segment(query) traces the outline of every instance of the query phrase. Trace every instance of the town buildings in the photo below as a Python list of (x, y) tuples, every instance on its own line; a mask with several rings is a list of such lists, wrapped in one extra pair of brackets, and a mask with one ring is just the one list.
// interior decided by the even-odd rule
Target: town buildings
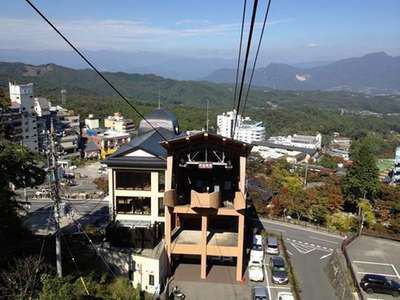
[(337, 133), (335, 133), (333, 139), (329, 145), (328, 145), (326, 153), (332, 156), (339, 157), (346, 161), (350, 159), (350, 154), (351, 140), (350, 138), (341, 136)]
[(93, 114), (89, 114), (88, 118), (87, 118), (84, 120), (85, 126), (87, 129), (96, 129), (100, 127), (99, 124), (99, 119), (96, 118), (95, 119)]
[(104, 120), (104, 127), (114, 131), (132, 134), (134, 132), (135, 128), (133, 121), (129, 119), (125, 119), (122, 115), (122, 114), (118, 112), (113, 115), (114, 116), (109, 116), (105, 119)]
[(22, 123), (23, 125), (22, 115), (18, 107), (11, 107), (4, 109), (0, 108), (0, 129), (3, 133), (7, 139), (15, 143), (22, 144), (23, 138), (23, 128)]
[(22, 143), (31, 150), (37, 152), (39, 149), (38, 141), (37, 118), (34, 108), (33, 83), (23, 84), (16, 84), (9, 81), (9, 91), (11, 102), (11, 107), (15, 108), (19, 108), (22, 118)]
[(246, 159), (250, 152), (251, 146), (245, 143), (218, 135), (205, 132), (187, 136), (179, 137), (161, 143), (168, 152), (164, 199), (165, 211), (165, 240), (169, 262), (178, 261), (185, 257), (193, 257), (200, 260), (199, 277), (205, 279), (207, 275), (207, 267), (210, 262), (210, 258), (215, 256), (229, 258), (236, 262), (236, 280), (242, 280), (243, 272), (246, 196)]
[(234, 110), (222, 114), (217, 116), (217, 127), (218, 125), (217, 133), (225, 137), (232, 137), (233, 131), (234, 131), (234, 139), (236, 139), (248, 143), (252, 143), (262, 141), (265, 139), (265, 128), (262, 122), (253, 121), (248, 117), (243, 118), (240, 114), (237, 115), (236, 129), (234, 130), (235, 123), (236, 114), (238, 113)]
[(256, 153), (261, 156), (264, 160), (271, 161), (275, 160), (284, 159), (289, 163), (312, 162), (317, 157), (318, 153), (317, 149), (307, 148), (303, 148), (286, 145), (274, 143), (267, 141), (255, 143), (252, 152)]
[(158, 288), (164, 285), (168, 270), (165, 248), (162, 238), (164, 231), (164, 209), (163, 200), (165, 188), (165, 176), (167, 151), (160, 144), (162, 137), (172, 139), (180, 136), (179, 126), (175, 116), (171, 113), (162, 109), (158, 109), (145, 118), (157, 129), (157, 133), (148, 123), (140, 123), (137, 136), (129, 142), (122, 146), (103, 162), (108, 166), (109, 198), (110, 215), (112, 219), (112, 224), (108, 231), (109, 242), (115, 247), (131, 249), (132, 254), (129, 258), (129, 262), (124, 263), (125, 271), (129, 273), (132, 281), (136, 284), (140, 284), (142, 288), (150, 293), (154, 293)]
[(300, 135), (296, 134), (287, 136), (273, 136), (271, 137), (267, 140), (269, 143), (281, 145), (292, 147), (303, 148), (314, 149), (318, 150), (321, 149), (322, 145), (322, 135), (319, 133), (314, 136), (304, 135)]

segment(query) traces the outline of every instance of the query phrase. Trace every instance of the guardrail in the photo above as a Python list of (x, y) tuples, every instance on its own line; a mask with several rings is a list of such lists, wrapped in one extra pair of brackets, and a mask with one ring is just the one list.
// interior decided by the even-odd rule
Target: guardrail
[(362, 291), (358, 283), (358, 281), (349, 256), (348, 256), (346, 247), (357, 238), (357, 234), (349, 237), (342, 241), (341, 248), (341, 250), (344, 255), (348, 269), (350, 270), (350, 273), (353, 280), (354, 285), (360, 300), (366, 300)]

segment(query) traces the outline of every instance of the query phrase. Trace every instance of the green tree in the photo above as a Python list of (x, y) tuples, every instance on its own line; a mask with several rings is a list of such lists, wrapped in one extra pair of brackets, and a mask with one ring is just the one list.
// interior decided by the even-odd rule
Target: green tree
[(360, 208), (361, 219), (367, 227), (373, 226), (376, 222), (376, 220), (373, 208), (371, 204), (368, 200), (364, 199), (359, 199), (358, 204), (359, 210)]
[(373, 153), (373, 145), (368, 140), (364, 139), (359, 141), (354, 142), (351, 151), (352, 165), (344, 178), (342, 184), (343, 191), (347, 198), (354, 200), (361, 198), (373, 199), (376, 196), (380, 188), (379, 177), (379, 169), (377, 168), (376, 159)]
[(31, 187), (43, 183), (45, 176), (45, 172), (37, 164), (36, 156), (25, 147), (17, 144), (12, 143), (4, 139), (0, 139), (0, 226), (0, 245), (6, 240), (9, 242), (14, 239), (18, 239), (22, 232), (18, 215), (17, 210), (19, 206), (15, 198), (15, 195), (11, 187), (13, 186), (17, 189), (23, 187)]

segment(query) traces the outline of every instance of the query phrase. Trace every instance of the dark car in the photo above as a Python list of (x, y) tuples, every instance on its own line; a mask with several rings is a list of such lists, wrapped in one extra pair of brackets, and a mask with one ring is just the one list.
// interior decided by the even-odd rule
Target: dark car
[(269, 296), (268, 295), (266, 287), (262, 286), (254, 286), (252, 290), (252, 299), (255, 300), (270, 300)]
[(366, 274), (361, 280), (360, 285), (363, 290), (368, 293), (374, 293), (391, 294), (392, 296), (397, 297), (400, 295), (400, 283), (396, 282), (396, 281), (389, 279), (382, 275)]
[(270, 264), (272, 279), (273, 283), (282, 284), (287, 284), (289, 280), (288, 278), (288, 274), (286, 270), (285, 263), (284, 259), (280, 256), (275, 256), (270, 259)]

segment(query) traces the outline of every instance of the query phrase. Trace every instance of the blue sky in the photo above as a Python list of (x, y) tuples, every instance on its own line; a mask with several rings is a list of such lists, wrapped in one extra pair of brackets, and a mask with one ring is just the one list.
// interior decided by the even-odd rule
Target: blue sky
[[(148, 51), (190, 56), (235, 57), (237, 52), (241, 15), (243, 2), (238, 0), (188, 0), (184, 1), (162, 0), (133, 1), (103, 0), (38, 0), (33, 2), (70, 37), (80, 48), (92, 50), (111, 49), (125, 51)], [(362, 55), (370, 52), (385, 51), (393, 55), (400, 55), (400, 0), (336, 0), (306, 0), (302, 1), (288, 0), (272, 0), (268, 27), (266, 31), (262, 51), (262, 60), (267, 61), (298, 62), (334, 59)], [(62, 50), (67, 48), (64, 44), (35, 14), (23, 0), (3, 0), (0, 12), (0, 49), (27, 49), (31, 50), (52, 49)], [(259, 0), (260, 6), (257, 29), (260, 25), (267, 0)], [(253, 0), (247, 0), (250, 5)]]

